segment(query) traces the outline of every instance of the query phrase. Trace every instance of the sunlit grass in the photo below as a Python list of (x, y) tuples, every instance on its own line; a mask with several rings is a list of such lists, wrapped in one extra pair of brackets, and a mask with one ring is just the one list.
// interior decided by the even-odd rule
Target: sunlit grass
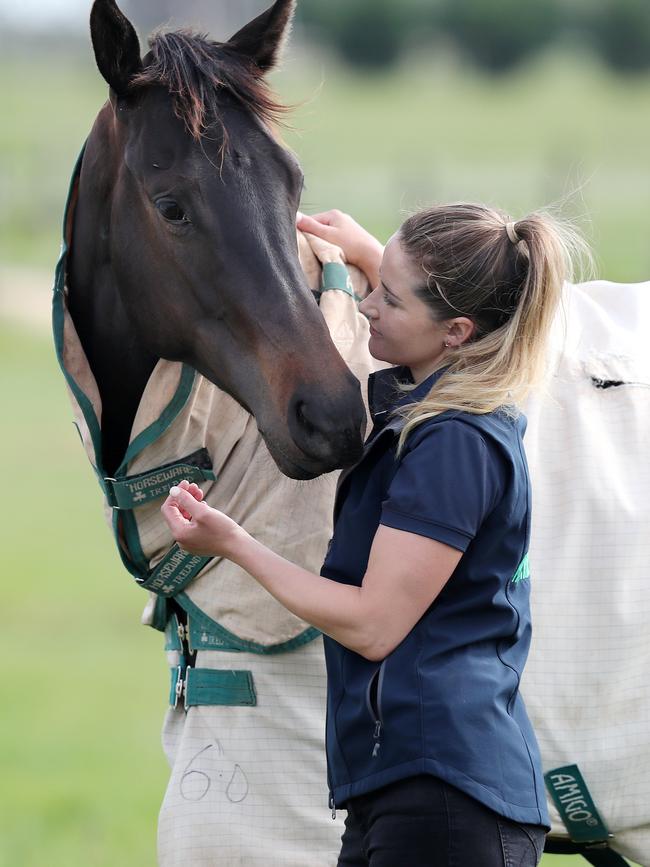
[(24, 867), (116, 866), (151, 867), (155, 864), (155, 822), (167, 774), (159, 737), (168, 681), (160, 635), (137, 624), (144, 597), (123, 570), (103, 521), (99, 491), (72, 424), (66, 393), (48, 341), (4, 327), (0, 331), (0, 391), (2, 395), (3, 573), (3, 612), (0, 645), (4, 662), (0, 767), (0, 864)]

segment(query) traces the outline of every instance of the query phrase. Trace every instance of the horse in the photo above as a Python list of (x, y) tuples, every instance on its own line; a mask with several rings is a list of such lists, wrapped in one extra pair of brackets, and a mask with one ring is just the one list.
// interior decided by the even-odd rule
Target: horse
[(103, 406), (103, 467), (110, 475), (124, 457), (136, 409), (158, 358), (186, 363), (229, 394), (255, 417), (271, 454), (286, 476), (304, 480), (354, 462), (360, 454), (365, 418), (358, 384), (335, 350), (299, 266), (294, 221), (304, 179), (297, 160), (268, 128), (283, 113), (263, 77), (274, 66), (296, 2), (281, 0), (222, 45), (182, 33), (158, 36), (142, 61), (136, 32), (112, 0), (102, 0), (91, 7), (91, 33), (97, 65), (110, 87), (110, 98), (99, 114), (87, 141), (81, 165), (69, 261), (70, 311), (98, 384)]
[(159, 513), (160, 499), (182, 477), (203, 482), (207, 501), (229, 512), (263, 541), (313, 571), (320, 567), (330, 533), (337, 470), (355, 463), (361, 452), (367, 414), (360, 383), (375, 366), (367, 351), (368, 327), (352, 296), (365, 290), (360, 275), (350, 279), (339, 251), (301, 237), (302, 269), (294, 224), (303, 181), (300, 165), (276, 134), (283, 111), (264, 79), (277, 62), (294, 13), (295, 0), (278, 0), (225, 43), (184, 32), (154, 35), (144, 59), (133, 27), (113, 0), (95, 0), (91, 12), (91, 37), (98, 68), (109, 86), (109, 99), (99, 113), (74, 170), (64, 221), (64, 244), (56, 275), (53, 314), (56, 351), (70, 391), (79, 432), (104, 494), (107, 514), (123, 565), (150, 594), (142, 621), (164, 632), (172, 682), (163, 742), (173, 770), (159, 821), (159, 860), (165, 865), (193, 863), (289, 865), (329, 865), (336, 860), (342, 823), (329, 821), (324, 756), (324, 664), (319, 632), (288, 613), (227, 560), (193, 557), (172, 544)]

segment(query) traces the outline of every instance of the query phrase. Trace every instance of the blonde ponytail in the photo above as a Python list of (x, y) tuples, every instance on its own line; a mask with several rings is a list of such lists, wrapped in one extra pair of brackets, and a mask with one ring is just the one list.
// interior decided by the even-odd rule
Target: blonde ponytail
[(482, 414), (501, 409), (515, 416), (531, 388), (538, 382), (544, 367), (546, 342), (559, 304), (564, 282), (573, 278), (575, 263), (590, 256), (587, 245), (573, 227), (541, 211), (515, 222), (502, 212), (481, 205), (459, 204), (434, 207), (409, 218), (398, 232), (399, 241), (409, 257), (427, 276), (417, 292), (436, 321), (467, 315), (475, 323), (474, 337), (459, 346), (447, 349), (438, 367), (446, 369), (425, 399), (403, 409), (406, 420), (397, 449), (401, 450), (409, 433), (422, 422), (448, 410)]

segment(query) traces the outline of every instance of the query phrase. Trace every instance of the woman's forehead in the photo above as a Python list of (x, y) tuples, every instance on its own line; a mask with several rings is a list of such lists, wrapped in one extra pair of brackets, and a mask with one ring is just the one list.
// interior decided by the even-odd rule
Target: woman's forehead
[(412, 291), (422, 283), (421, 274), (418, 268), (407, 255), (400, 241), (399, 233), (397, 231), (389, 240), (386, 245), (380, 271), (382, 281), (399, 295), (400, 289)]
[(403, 268), (406, 261), (405, 253), (400, 242), (398, 233), (394, 233), (389, 239), (385, 247), (381, 266), (382, 272), (386, 269), (392, 271)]

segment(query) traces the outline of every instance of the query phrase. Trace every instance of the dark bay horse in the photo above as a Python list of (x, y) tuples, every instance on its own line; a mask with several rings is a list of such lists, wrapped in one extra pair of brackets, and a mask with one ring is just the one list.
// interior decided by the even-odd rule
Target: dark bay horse
[[(350, 277), (340, 262), (336, 279), (324, 279), (320, 310), (314, 298), (320, 258), (304, 238), (314, 262), (308, 283), (299, 262), (295, 218), (303, 181), (298, 161), (278, 142), (272, 128), (283, 108), (273, 99), (263, 76), (275, 64), (296, 0), (280, 0), (224, 44), (186, 33), (157, 34), (142, 60), (136, 32), (112, 0), (94, 0), (90, 29), (97, 65), (111, 88), (75, 169), (65, 213), (64, 242), (55, 280), (53, 307), (55, 344), (84, 446), (104, 493), (105, 508), (124, 567), (148, 593), (143, 622), (164, 633), (171, 681), (164, 742), (172, 770), (159, 826), (161, 864), (233, 864), (229, 852), (257, 848), (265, 866), (302, 867), (307, 851), (314, 867), (330, 867), (342, 828), (331, 822), (318, 780), (323, 780), (324, 658), (319, 632), (286, 610), (227, 559), (194, 556), (174, 544), (158, 509), (171, 484), (189, 477), (206, 482), (206, 500), (231, 514), (262, 542), (314, 572), (320, 567), (329, 537), (336, 479), (331, 470), (353, 463), (360, 455), (366, 415), (359, 385), (336, 346), (364, 381), (373, 365), (367, 349), (367, 322), (357, 309)], [(193, 725), (208, 713), (215, 728), (189, 758), (183, 751), (195, 738)], [(218, 841), (218, 852), (196, 860), (204, 830)], [(290, 826), (297, 860), (287, 860), (287, 841), (274, 842)], [(187, 806), (199, 824), (184, 827)], [(208, 781), (197, 800), (196, 780)], [(245, 854), (235, 863), (258, 864)]]
[(110, 98), (99, 113), (84, 149), (72, 229), (68, 273), (70, 310), (102, 398), (103, 468), (110, 475), (122, 461), (139, 401), (158, 358), (187, 363), (233, 397), (254, 416), (270, 452), (284, 475), (303, 480), (354, 462), (360, 454), (365, 420), (359, 385), (338, 354), (304, 278), (297, 255), (295, 220), (303, 177), (297, 160), (274, 136), (271, 126), (281, 112), (263, 77), (275, 64), (293, 13), (296, 0), (280, 0), (223, 44), (185, 33), (157, 34), (150, 42), (150, 51), (142, 60), (136, 31), (112, 0), (95, 0), (91, 14), (91, 35), (98, 68), (110, 87)]

